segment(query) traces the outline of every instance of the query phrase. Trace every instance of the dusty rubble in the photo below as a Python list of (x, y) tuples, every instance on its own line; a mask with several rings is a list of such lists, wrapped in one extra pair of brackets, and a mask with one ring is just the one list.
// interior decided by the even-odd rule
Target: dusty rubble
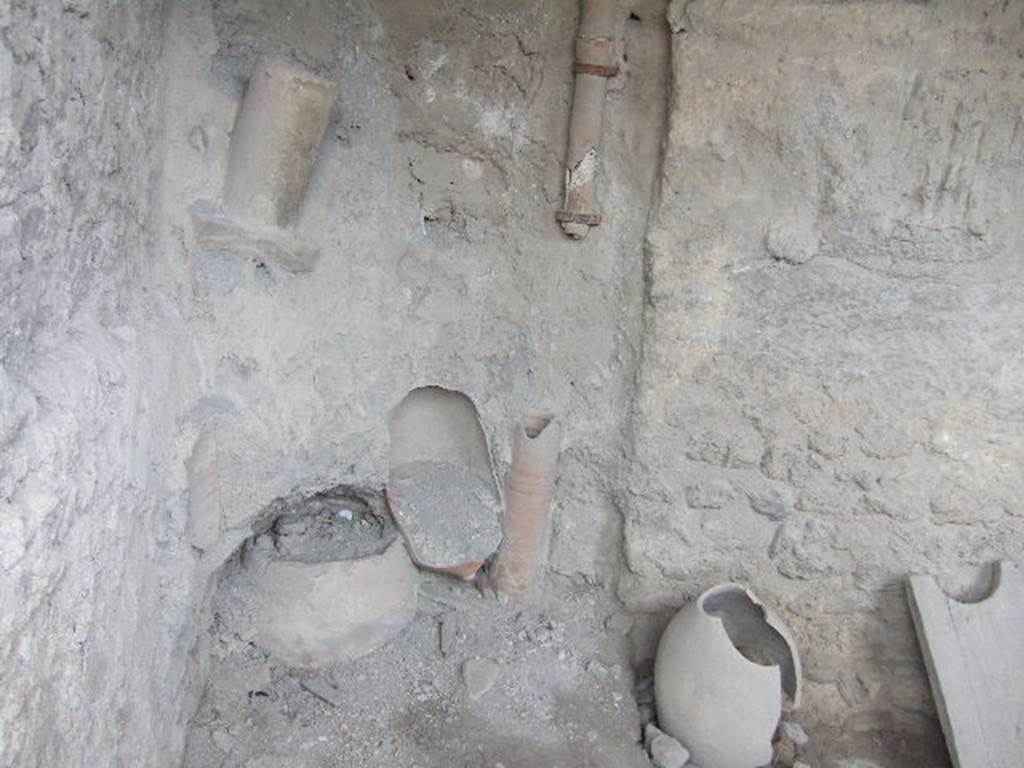
[(647, 768), (633, 696), (626, 637), (604, 630), (603, 623), (616, 609), (600, 591), (556, 579), (542, 604), (514, 611), (493, 598), (483, 598), (473, 586), (425, 573), (421, 581), (420, 610), (411, 624), (393, 641), (357, 661), (333, 664), (310, 671), (295, 670), (261, 648), (250, 627), (233, 625), (221, 614), (207, 636), (213, 661), (210, 681), (192, 728), (184, 765), (189, 768), (258, 766), (273, 758), (296, 768), (394, 763), (425, 768), (448, 768), (452, 765), (579, 768), (597, 765)]

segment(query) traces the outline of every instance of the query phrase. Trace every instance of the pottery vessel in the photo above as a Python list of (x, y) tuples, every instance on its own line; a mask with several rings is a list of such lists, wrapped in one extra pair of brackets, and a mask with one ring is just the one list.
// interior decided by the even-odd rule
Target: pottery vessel
[(284, 560), (272, 561), (253, 575), (256, 600), (255, 626), (259, 645), (289, 665), (302, 668), (315, 668), (360, 657), (380, 647), (398, 635), (414, 618), (417, 606), (418, 573), (400, 540), (394, 540), (383, 553), (357, 559), (310, 563)]
[(772, 739), (780, 719), (785, 697), (793, 709), (798, 705), (800, 693), (800, 659), (792, 638), (782, 621), (749, 590), (739, 584), (727, 583), (713, 586), (676, 614), (660, 639), (655, 666), (655, 692), (659, 726), (690, 750), (693, 761), (704, 768), (758, 768), (772, 763)]

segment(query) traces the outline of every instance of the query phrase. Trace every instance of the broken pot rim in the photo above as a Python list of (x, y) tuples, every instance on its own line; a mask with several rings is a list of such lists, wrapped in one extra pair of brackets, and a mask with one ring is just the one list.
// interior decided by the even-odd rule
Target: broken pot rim
[(406, 556), (414, 563), (402, 536), (396, 533), (386, 545), (379, 551), (355, 557), (313, 561), (284, 558), (267, 559), (261, 566), (260, 573), (264, 574), (269, 570), (276, 568), (286, 568), (297, 571), (302, 570), (311, 571), (327, 571), (342, 567), (346, 568), (372, 566), (375, 561), (380, 561), (393, 556), (393, 551), (397, 545), (405, 549)]
[[(790, 699), (790, 709), (796, 710), (800, 705), (802, 690), (802, 668), (799, 653), (794, 640), (788, 628), (771, 607), (766, 604), (746, 585), (736, 582), (721, 582), (704, 590), (693, 603), (703, 616), (716, 620), (722, 632), (729, 641), (728, 644), (739, 659), (756, 668), (778, 670), (783, 696)], [(794, 680), (793, 692), (790, 694), (786, 689), (782, 667), (778, 664), (761, 664), (752, 661), (743, 655), (728, 636), (723, 618), (709, 612), (705, 607), (705, 601), (709, 598), (727, 591), (741, 591), (762, 611), (765, 622), (781, 636), (789, 650), (789, 654), (793, 664)]]
[(398, 498), (393, 492), (391, 488), (385, 488), (384, 495), (391, 517), (394, 522), (399, 534), (397, 538), (401, 541), (412, 563), (419, 569), (429, 572), (453, 576), (465, 581), (472, 581), (478, 572), (486, 562), (486, 558), (482, 559), (473, 559), (447, 564), (440, 564), (429, 562), (419, 557), (410, 533), (402, 520)]
[(540, 410), (524, 412), (518, 421), (518, 428), (528, 440), (533, 440), (541, 438), (550, 427), (558, 425), (558, 418), (554, 413)]

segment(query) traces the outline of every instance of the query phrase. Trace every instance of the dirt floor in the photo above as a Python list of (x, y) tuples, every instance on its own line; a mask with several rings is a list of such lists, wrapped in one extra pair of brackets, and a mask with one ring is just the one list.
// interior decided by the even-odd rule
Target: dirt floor
[(188, 768), (359, 766), (396, 765), (424, 768), (515, 768), (649, 765), (640, 744), (641, 733), (625, 634), (630, 622), (601, 591), (558, 579), (538, 604), (519, 610), (480, 594), (472, 585), (441, 576), (424, 574), (420, 592), (420, 611), (401, 637), (365, 657), (310, 672), (288, 669), (253, 643), (251, 629), (232, 625), (230, 617), (217, 613), (208, 637), (214, 665), (200, 710), (194, 719), (184, 764)]
[[(266, 564), (280, 561), (318, 565), (378, 556), (399, 538), (381, 495), (337, 487), (309, 497), (280, 501), (260, 515), (263, 531), (245, 542), (219, 572), (211, 602), (212, 623), (199, 644), (209, 661), (206, 688), (188, 734), (184, 768), (335, 768), (397, 764), (422, 768), (571, 768), (655, 766), (644, 747), (644, 725), (656, 722), (650, 645), (661, 629), (635, 620), (608, 591), (567, 577), (552, 576), (520, 606), (498, 598), (484, 580), (476, 583), (419, 570), (416, 615), (396, 632), (386, 628), (369, 653), (359, 650), (343, 661), (321, 655), (306, 667), (291, 666), (262, 641), (260, 615), (277, 610), (260, 590)], [(796, 712), (787, 714), (776, 733), (773, 765), (783, 768), (878, 768), (895, 754), (911, 756), (917, 766), (941, 765), (944, 757), (939, 744), (906, 738), (883, 727), (804, 729)], [(377, 583), (353, 583), (352, 588), (386, 599), (392, 577), (384, 572)], [(346, 595), (320, 605), (322, 616), (345, 613)], [(293, 636), (324, 631), (313, 614), (309, 627), (296, 618)], [(359, 637), (330, 647), (344, 651), (368, 640)], [(809, 679), (821, 679), (821, 670), (809, 670)], [(386, 624), (386, 608), (375, 620)]]

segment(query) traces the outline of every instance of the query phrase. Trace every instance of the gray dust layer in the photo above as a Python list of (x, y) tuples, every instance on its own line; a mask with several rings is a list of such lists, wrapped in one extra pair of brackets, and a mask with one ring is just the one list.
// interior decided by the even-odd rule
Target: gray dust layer
[(397, 503), (397, 514), (420, 559), (429, 564), (446, 565), (485, 559), (495, 552), (501, 540), (500, 516), (501, 508), (492, 477), (486, 472), (463, 465), (448, 463), (420, 461), (404, 464), (392, 470), (389, 479), (389, 494)]

